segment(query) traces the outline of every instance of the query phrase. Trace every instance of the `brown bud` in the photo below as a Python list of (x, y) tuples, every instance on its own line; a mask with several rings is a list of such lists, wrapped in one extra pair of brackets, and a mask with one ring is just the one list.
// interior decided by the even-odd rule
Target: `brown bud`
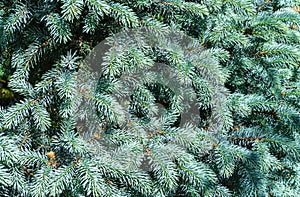
[(47, 152), (46, 155), (47, 155), (49, 159), (51, 159), (55, 157), (55, 152), (51, 151), (49, 152)]
[(298, 27), (297, 25), (291, 25), (291, 27), (290, 28), (294, 30), (299, 28)]

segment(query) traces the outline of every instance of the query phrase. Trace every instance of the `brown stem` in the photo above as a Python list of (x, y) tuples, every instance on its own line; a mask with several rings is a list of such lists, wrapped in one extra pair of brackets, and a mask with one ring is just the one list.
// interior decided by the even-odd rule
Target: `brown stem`
[(267, 0), (258, 8), (257, 12), (258, 12), (263, 8), (270, 2), (271, 2), (271, 0)]

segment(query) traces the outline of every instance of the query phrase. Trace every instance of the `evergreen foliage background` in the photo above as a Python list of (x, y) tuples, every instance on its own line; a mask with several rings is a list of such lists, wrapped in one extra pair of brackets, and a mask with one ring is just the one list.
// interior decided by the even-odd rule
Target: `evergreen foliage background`
[[(300, 126), (300, 31), (300, 0), (209, 0), (203, 1), (161, 0), (54, 0), (24, 1), (5, 0), (0, 2), (0, 54), (0, 86), (1, 90), (0, 125), (0, 196), (280, 196), (300, 196), (299, 138)], [(100, 41), (123, 30), (137, 27), (149, 27), (162, 30), (168, 27), (187, 34), (206, 49), (205, 53), (199, 53), (199, 57), (206, 55), (212, 57), (206, 62), (200, 58), (193, 62), (188, 62), (175, 46), (153, 48), (146, 46), (129, 49), (112, 58), (113, 51), (108, 51), (104, 64), (109, 67), (100, 79), (96, 93), (92, 95), (92, 104), (96, 109), (103, 134), (96, 133), (87, 138), (76, 128), (76, 102), (77, 88), (76, 79), (80, 63)], [(180, 115), (180, 100), (174, 94), (166, 92), (166, 88), (142, 83), (131, 98), (132, 120), (130, 130), (119, 127), (118, 113), (121, 113), (110, 92), (117, 86), (119, 75), (136, 67), (151, 66), (154, 60), (168, 64), (182, 74), (193, 87), (191, 93), (198, 98), (201, 120), (198, 125), (176, 126)], [(226, 98), (219, 113), (224, 125), (216, 130), (210, 127), (209, 118), (212, 114), (214, 88), (202, 72), (206, 72), (214, 76), (215, 83), (222, 84), (227, 88)], [(152, 112), (154, 102), (161, 103), (164, 99), (168, 113), (166, 117), (145, 121)], [(150, 170), (144, 171), (139, 168), (141, 156), (147, 156), (150, 162)], [(145, 107), (134, 101), (146, 103)], [(104, 146), (104, 141), (112, 146)], [(167, 42), (162, 38), (161, 43)]]

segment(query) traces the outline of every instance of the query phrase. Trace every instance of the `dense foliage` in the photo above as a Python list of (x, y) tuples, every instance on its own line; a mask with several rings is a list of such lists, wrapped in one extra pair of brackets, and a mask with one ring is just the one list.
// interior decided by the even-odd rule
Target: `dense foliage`
[[(0, 151), (0, 196), (300, 196), (300, 190), (300, 140), (300, 91), (300, 0), (193, 0), (189, 1), (177, 0), (40, 0), (36, 1), (22, 0), (5, 0), (0, 2)], [(206, 49), (194, 52), (193, 61), (187, 58), (186, 49), (176, 42), (172, 44), (163, 35), (157, 37), (159, 46), (134, 44), (130, 47), (108, 50), (102, 63), (103, 71), (95, 90), (88, 95), (89, 103), (96, 112), (100, 129), (91, 128), (83, 132), (77, 124), (77, 119), (90, 115), (87, 111), (78, 113), (78, 77), (88, 80), (89, 76), (78, 75), (83, 59), (87, 57), (95, 46), (106, 38), (124, 30), (142, 27), (164, 31), (168, 28), (189, 36), (194, 46)], [(124, 73), (153, 66), (155, 61), (166, 64), (178, 72), (178, 84), (182, 87), (179, 92), (188, 93), (198, 101), (200, 119), (197, 125), (186, 123), (183, 127), (178, 124), (184, 109), (181, 103), (181, 97), (163, 85), (147, 79), (138, 85), (130, 98), (130, 117), (125, 126), (121, 127), (123, 111), (115, 98), (113, 92), (122, 94), (126, 86), (119, 83), (120, 76)], [(155, 103), (163, 104), (166, 109), (166, 115), (155, 117)], [(145, 169), (140, 168), (142, 162), (148, 162), (149, 167)], [(214, 121), (221, 123), (216, 127)]]

